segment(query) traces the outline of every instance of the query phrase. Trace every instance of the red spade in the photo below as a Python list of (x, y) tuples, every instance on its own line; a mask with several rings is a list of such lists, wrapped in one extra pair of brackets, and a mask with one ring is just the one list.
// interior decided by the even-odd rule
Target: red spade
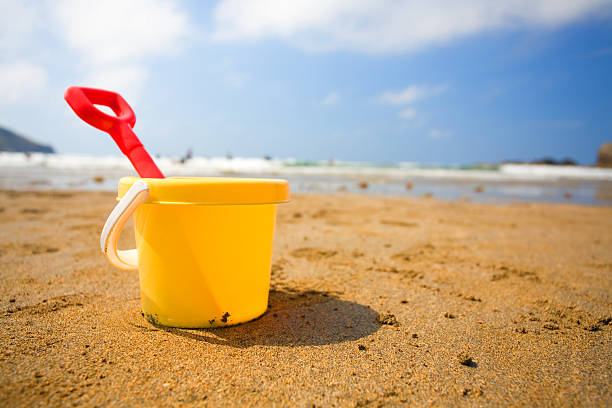
[[(75, 113), (84, 121), (94, 127), (110, 134), (120, 149), (122, 153), (126, 155), (138, 173), (142, 178), (165, 178), (132, 129), (136, 120), (134, 112), (125, 100), (117, 93), (105, 90), (82, 87), (69, 87), (63, 96)], [(96, 108), (93, 104), (110, 107), (116, 116), (109, 115)]]

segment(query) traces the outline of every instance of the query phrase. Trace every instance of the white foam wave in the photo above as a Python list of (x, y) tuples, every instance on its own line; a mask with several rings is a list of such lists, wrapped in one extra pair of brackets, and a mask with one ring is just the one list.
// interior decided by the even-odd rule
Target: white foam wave
[[(389, 179), (396, 180), (416, 178), (447, 180), (520, 181), (600, 180), (612, 182), (612, 169), (577, 166), (560, 166), (517, 164), (504, 164), (494, 169), (466, 169), (423, 166), (413, 162), (390, 165), (378, 165), (371, 163), (342, 161), (330, 163), (325, 161), (301, 163), (293, 159), (277, 159), (269, 160), (257, 158), (227, 158), (215, 157), (211, 158), (197, 157), (182, 163), (178, 158), (162, 157), (155, 160), (164, 174), (178, 176), (195, 176), (239, 174), (258, 175), (341, 177), (348, 178)], [(0, 156), (0, 168), (10, 168), (17, 171), (21, 168), (55, 169), (63, 172), (113, 174), (123, 173), (127, 175), (134, 173), (130, 162), (123, 156), (94, 156), (71, 154), (43, 154), (37, 153), (29, 155), (3, 152)]]

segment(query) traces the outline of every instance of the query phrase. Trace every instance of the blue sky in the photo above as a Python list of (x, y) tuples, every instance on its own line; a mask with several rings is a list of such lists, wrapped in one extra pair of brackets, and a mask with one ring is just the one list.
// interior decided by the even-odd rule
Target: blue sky
[(533, 159), (545, 156), (573, 158), (586, 165), (594, 162), (598, 146), (612, 137), (612, 1), (544, 0), (399, 2), (383, 0), (329, 1), (224, 0), (215, 2), (142, 0), (93, 2), (79, 1), (0, 1), (0, 85), (0, 124), (65, 152), (96, 154), (119, 154), (110, 138), (80, 121), (62, 99), (64, 89), (71, 85), (103, 87), (123, 94), (138, 115), (135, 130), (151, 154), (181, 155), (191, 146), (196, 155), (272, 156), (305, 159), (340, 159), (384, 162), (409, 161), (448, 163), (492, 162), (507, 159)]

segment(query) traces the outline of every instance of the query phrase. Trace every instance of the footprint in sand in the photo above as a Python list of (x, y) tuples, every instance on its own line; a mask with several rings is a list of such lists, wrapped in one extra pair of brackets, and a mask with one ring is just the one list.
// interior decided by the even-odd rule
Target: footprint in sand
[(516, 276), (521, 278), (525, 278), (539, 283), (540, 279), (536, 272), (520, 270), (515, 268), (502, 265), (498, 268), (500, 272), (494, 273), (491, 277), (491, 281), (497, 281), (507, 279), (511, 276)]
[(407, 222), (395, 220), (381, 220), (380, 223), (386, 225), (396, 226), (407, 227), (418, 227), (419, 224), (415, 222)]
[(411, 261), (412, 257), (413, 257), (412, 253), (407, 251), (402, 251), (404, 252), (397, 253), (391, 256), (392, 259), (399, 261), (403, 261), (407, 262)]
[(68, 229), (74, 231), (79, 230), (92, 231), (96, 231), (101, 228), (99, 224), (77, 224), (79, 225), (74, 225), (69, 227)]
[(23, 244), (19, 245), (9, 244), (0, 247), (0, 255), (11, 253), (16, 253), (20, 255), (35, 255), (47, 253), (53, 253), (59, 251), (59, 249), (55, 247), (49, 247), (45, 245), (39, 244)]
[(49, 210), (44, 209), (34, 208), (25, 208), (21, 210), (21, 213), (26, 214), (43, 214), (47, 212)]
[(34, 315), (39, 314), (45, 314), (57, 311), (65, 308), (77, 306), (83, 306), (84, 303), (89, 297), (81, 294), (72, 294), (70, 295), (63, 295), (49, 299), (45, 299), (41, 302), (33, 305), (18, 307), (6, 311), (5, 315), (9, 315), (17, 312), (21, 312)]
[(59, 252), (59, 249), (55, 247), (48, 247), (44, 245), (36, 244), (26, 244), (22, 246), (22, 249), (29, 252), (34, 255), (38, 254)]
[(313, 248), (308, 247), (304, 248), (299, 248), (291, 252), (291, 255), (298, 258), (304, 258), (310, 261), (314, 261), (318, 260), (332, 257), (336, 255), (339, 251), (331, 250), (326, 250), (318, 248)]

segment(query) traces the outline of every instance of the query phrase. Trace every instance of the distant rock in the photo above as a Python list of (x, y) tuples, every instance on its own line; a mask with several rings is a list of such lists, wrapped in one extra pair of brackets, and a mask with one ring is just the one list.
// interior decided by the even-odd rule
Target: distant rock
[(598, 152), (598, 156), (597, 165), (599, 167), (603, 167), (612, 168), (612, 142), (608, 142), (603, 144), (600, 148)]
[(0, 127), (0, 151), (17, 152), (31, 152), (54, 153), (54, 149), (52, 147), (36, 143), (7, 129)]
[(534, 160), (529, 162), (529, 164), (535, 164), (556, 165), (569, 165), (573, 166), (577, 164), (576, 163), (573, 159), (569, 158), (565, 158), (560, 160), (557, 160), (553, 158), (547, 157), (545, 157), (540, 159)]
[(555, 159), (550, 157), (545, 157), (539, 159), (527, 161), (517, 160), (505, 160), (501, 163), (506, 164), (531, 164), (550, 165), (554, 165), (573, 166), (577, 165), (576, 161), (570, 158), (564, 158), (560, 160)]

